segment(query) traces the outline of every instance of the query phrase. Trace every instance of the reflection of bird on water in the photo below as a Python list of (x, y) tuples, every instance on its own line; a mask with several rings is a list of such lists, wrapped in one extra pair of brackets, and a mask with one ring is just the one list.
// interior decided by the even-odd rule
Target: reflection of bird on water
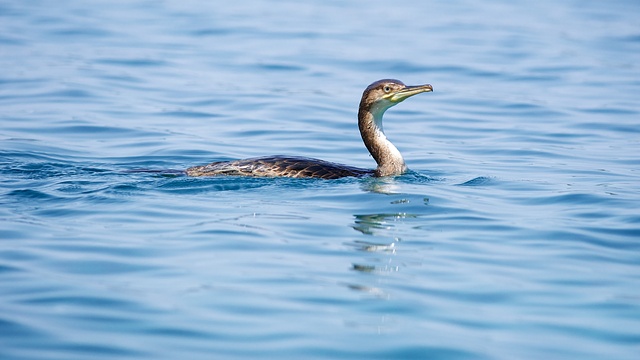
[(377, 177), (403, 174), (407, 167), (401, 154), (398, 150), (386, 137), (383, 131), (382, 120), (384, 112), (391, 107), (416, 94), (433, 91), (432, 85), (406, 86), (401, 81), (386, 79), (377, 81), (368, 86), (364, 92), (360, 103), (358, 115), (358, 123), (361, 135), (365, 145), (377, 163), (378, 167), (374, 170), (363, 169), (329, 162), (317, 159), (291, 156), (272, 156), (230, 161), (215, 162), (202, 166), (195, 166), (185, 170), (188, 176), (212, 176), (225, 175), (267, 177), (319, 178), (328, 179), (334, 179), (343, 177), (372, 175)]

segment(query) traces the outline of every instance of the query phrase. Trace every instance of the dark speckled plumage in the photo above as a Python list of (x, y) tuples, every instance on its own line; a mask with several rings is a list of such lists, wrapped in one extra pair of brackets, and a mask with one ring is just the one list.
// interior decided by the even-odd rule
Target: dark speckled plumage
[(232, 176), (313, 178), (334, 179), (345, 177), (358, 177), (370, 175), (377, 176), (400, 175), (408, 169), (398, 149), (385, 136), (382, 127), (382, 118), (385, 111), (389, 108), (418, 93), (433, 91), (431, 85), (407, 86), (397, 80), (385, 79), (374, 82), (365, 89), (360, 103), (358, 115), (358, 123), (361, 135), (366, 147), (378, 165), (375, 170), (368, 170), (329, 162), (317, 159), (291, 156), (273, 156), (252, 158), (240, 160), (214, 162), (207, 165), (190, 167), (185, 173), (190, 176), (219, 176), (223, 175)]
[(272, 177), (313, 178), (330, 179), (335, 179), (345, 177), (358, 177), (373, 174), (373, 170), (363, 169), (329, 162), (323, 160), (310, 158), (289, 156), (269, 156), (230, 161), (215, 162), (202, 166), (197, 166), (187, 169), (187, 175), (192, 176), (209, 176), (222, 175), (239, 176)]

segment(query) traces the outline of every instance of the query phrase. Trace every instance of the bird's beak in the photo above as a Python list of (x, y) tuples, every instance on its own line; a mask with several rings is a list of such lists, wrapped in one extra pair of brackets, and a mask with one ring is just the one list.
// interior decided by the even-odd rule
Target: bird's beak
[(414, 95), (425, 92), (432, 92), (433, 88), (429, 83), (424, 85), (412, 86), (408, 86), (394, 93), (389, 97), (390, 101), (395, 102), (393, 103), (398, 103)]

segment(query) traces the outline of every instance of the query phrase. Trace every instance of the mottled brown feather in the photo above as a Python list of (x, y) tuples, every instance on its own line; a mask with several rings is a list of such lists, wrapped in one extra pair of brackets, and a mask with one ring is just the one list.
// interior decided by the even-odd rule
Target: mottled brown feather
[(318, 159), (302, 157), (288, 156), (269, 156), (237, 160), (216, 162), (201, 166), (195, 166), (187, 169), (186, 172), (188, 176), (217, 176), (221, 175), (234, 176), (275, 177), (312, 178), (333, 179), (345, 177), (360, 177), (373, 174), (372, 170), (358, 168), (334, 163)]

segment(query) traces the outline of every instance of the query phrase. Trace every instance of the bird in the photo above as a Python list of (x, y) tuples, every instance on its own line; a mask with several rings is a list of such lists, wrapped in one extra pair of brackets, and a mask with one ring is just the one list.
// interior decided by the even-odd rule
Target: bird
[(279, 177), (334, 179), (346, 177), (363, 177), (367, 176), (382, 177), (401, 175), (408, 170), (407, 166), (400, 152), (387, 138), (384, 132), (382, 122), (385, 111), (410, 97), (420, 93), (433, 92), (433, 87), (429, 84), (409, 86), (398, 80), (392, 79), (384, 79), (373, 82), (365, 89), (360, 102), (358, 114), (358, 125), (363, 142), (371, 155), (377, 163), (376, 169), (367, 169), (344, 165), (313, 158), (297, 156), (284, 156), (280, 155), (259, 157), (237, 160), (212, 162), (206, 165), (189, 167), (185, 172), (191, 177), (216, 176)]

